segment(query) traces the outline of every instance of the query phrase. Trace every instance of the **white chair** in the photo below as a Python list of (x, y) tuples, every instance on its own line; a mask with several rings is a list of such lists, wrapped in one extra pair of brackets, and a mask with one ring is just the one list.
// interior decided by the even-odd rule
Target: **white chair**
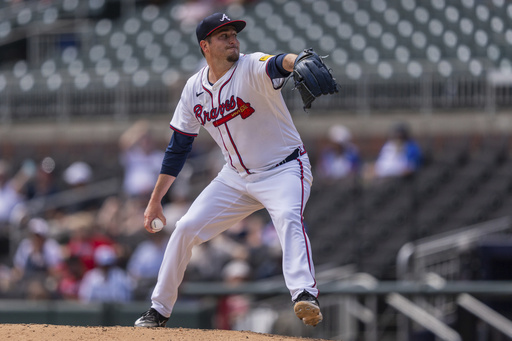
[(170, 87), (174, 85), (180, 78), (180, 72), (174, 68), (168, 68), (162, 75), (161, 79), (163, 84)]
[(12, 72), (13, 72), (13, 74), (16, 78), (20, 78), (27, 74), (28, 70), (28, 65), (26, 61), (24, 60), (19, 60), (14, 64)]
[(132, 74), (136, 72), (139, 69), (140, 65), (139, 61), (138, 59), (134, 57), (130, 57), (130, 58), (125, 59), (122, 65), (122, 69), (125, 74)]
[(405, 64), (409, 62), (410, 60), (410, 53), (409, 49), (405, 46), (400, 45), (396, 47), (395, 52), (395, 59), (399, 62), (403, 64)]
[(170, 24), (169, 20), (165, 18), (158, 18), (152, 23), (151, 27), (154, 33), (161, 35), (168, 31)]
[(67, 70), (68, 70), (69, 75), (73, 76), (77, 77), (76, 76), (84, 71), (84, 65), (82, 61), (78, 59), (75, 59), (69, 63)]
[(168, 70), (167, 69), (169, 65), (169, 61), (167, 57), (163, 56), (159, 56), (156, 58), (152, 60), (151, 67), (152, 71), (158, 74), (160, 74), (166, 70)]
[(111, 20), (105, 18), (100, 20), (96, 23), (95, 30), (96, 34), (99, 36), (107, 36), (105, 35), (111, 34), (110, 33), (112, 29), (112, 24)]
[(346, 0), (342, 2), (342, 10), (347, 14), (351, 16), (355, 14), (355, 13), (358, 9), (358, 3), (354, 0)]
[(19, 82), (19, 86), (22, 91), (26, 92), (32, 90), (34, 86), (35, 82), (34, 76), (30, 73), (28, 73), (26, 74), (20, 78)]
[(47, 78), (48, 77), (49, 77), (55, 73), (57, 69), (57, 67), (54, 59), (49, 59), (47, 60), (41, 64), (40, 71), (43, 76)]
[(8, 21), (4, 21), (0, 23), (0, 38), (4, 38), (8, 36), (11, 32), (12, 30), (11, 23)]
[(76, 11), (79, 5), (79, 1), (77, 0), (64, 0), (62, 4), (62, 7), (64, 11), (69, 12), (71, 12)]
[(91, 81), (91, 78), (87, 72), (81, 72), (75, 76), (73, 81), (75, 88), (79, 90), (83, 90), (87, 88), (89, 85)]
[(378, 64), (377, 68), (377, 72), (380, 77), (384, 79), (388, 79), (391, 78), (394, 72), (393, 66), (388, 62), (384, 61), (382, 61)]
[(160, 12), (159, 7), (155, 5), (150, 4), (150, 5), (145, 6), (141, 14), (142, 19), (147, 22), (152, 22), (159, 16)]
[(356, 11), (354, 15), (354, 21), (357, 25), (361, 27), (365, 27), (369, 24), (370, 20), (370, 17), (367, 11), (363, 9), (360, 9)]
[(147, 85), (150, 79), (150, 76), (147, 70), (139, 69), (139, 70), (135, 72), (132, 76), (132, 84), (136, 87), (142, 87)]
[(56, 22), (58, 18), (59, 14), (58, 9), (54, 7), (50, 7), (46, 9), (45, 8), (43, 15), (43, 20), (44, 24), (51, 24)]
[(179, 30), (172, 29), (168, 31), (167, 31), (164, 36), (163, 38), (163, 42), (166, 46), (171, 47), (182, 39), (182, 35)]
[(147, 45), (145, 49), (144, 50), (144, 55), (147, 60), (153, 60), (159, 56), (160, 56), (162, 49), (160, 45), (156, 43), (152, 43), (148, 45)]
[(285, 15), (291, 18), (293, 18), (299, 14), (301, 13), (301, 5), (299, 2), (295, 1), (287, 1), (283, 6), (283, 11)]
[(51, 91), (55, 91), (59, 89), (62, 85), (63, 81), (62, 76), (58, 73), (54, 73), (47, 78), (46, 83), (47, 88)]
[(403, 19), (398, 22), (397, 28), (399, 35), (405, 38), (409, 38), (412, 34), (414, 30), (412, 23), (410, 21)]
[(271, 3), (267, 2), (259, 2), (255, 7), (255, 15), (262, 19), (265, 19), (274, 13), (274, 9)]
[(91, 47), (89, 51), (89, 59), (90, 61), (95, 63), (99, 61), (101, 59), (105, 57), (106, 53), (106, 48), (102, 45), (98, 44)]
[(112, 34), (109, 41), (111, 47), (116, 49), (125, 44), (127, 40), (126, 34), (122, 33), (124, 32), (117, 31)]
[(112, 62), (109, 60), (111, 59), (102, 58), (104, 59), (101, 59), (96, 63), (94, 68), (95, 70), (96, 75), (101, 76), (103, 76), (112, 69)]
[(121, 79), (121, 78), (118, 72), (114, 70), (108, 72), (104, 75), (103, 80), (103, 84), (105, 88), (112, 88), (116, 87), (119, 83)]
[(383, 32), (383, 30), (382, 26), (379, 22), (375, 21), (371, 21), (367, 26), (367, 35), (372, 38), (374, 39), (378, 39), (382, 36)]
[(154, 36), (152, 32), (145, 30), (144, 30), (137, 35), (136, 41), (136, 45), (141, 48), (144, 48), (153, 42), (154, 38)]
[(126, 34), (131, 35), (135, 35), (140, 30), (141, 26), (140, 20), (138, 18), (132, 17), (126, 20), (123, 26), (123, 30)]
[(21, 10), (20, 11), (17, 16), (17, 24), (21, 26), (26, 25), (30, 22), (31, 22), (33, 14), (32, 13), (31, 9), (27, 7), (26, 7)]
[(334, 39), (331, 35), (327, 34), (322, 37), (318, 43), (319, 48), (320, 46), (320, 51), (318, 52), (329, 54), (335, 49), (337, 44), (336, 39)]
[(116, 57), (118, 61), (123, 61), (129, 58), (133, 55), (133, 47), (130, 45), (125, 44), (116, 49)]

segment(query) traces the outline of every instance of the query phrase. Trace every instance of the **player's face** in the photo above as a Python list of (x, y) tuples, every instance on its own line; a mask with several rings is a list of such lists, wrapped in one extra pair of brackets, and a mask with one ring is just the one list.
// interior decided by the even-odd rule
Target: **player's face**
[(229, 62), (236, 62), (239, 58), (239, 50), (240, 44), (237, 38), (237, 33), (235, 29), (231, 26), (227, 26), (219, 29), (212, 33), (210, 43), (210, 53), (212, 57), (221, 59), (226, 60)]

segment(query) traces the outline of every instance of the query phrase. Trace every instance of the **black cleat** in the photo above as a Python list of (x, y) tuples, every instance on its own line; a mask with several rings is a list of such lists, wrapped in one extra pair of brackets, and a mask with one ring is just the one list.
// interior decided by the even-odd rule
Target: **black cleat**
[(304, 324), (308, 325), (315, 326), (322, 321), (323, 317), (321, 312), (317, 298), (305, 290), (294, 300), (294, 311), (298, 318), (302, 320)]
[(166, 322), (170, 319), (163, 316), (154, 309), (150, 307), (150, 309), (142, 314), (140, 318), (135, 321), (134, 326), (137, 327), (145, 327), (149, 328), (154, 327), (165, 327), (166, 323)]

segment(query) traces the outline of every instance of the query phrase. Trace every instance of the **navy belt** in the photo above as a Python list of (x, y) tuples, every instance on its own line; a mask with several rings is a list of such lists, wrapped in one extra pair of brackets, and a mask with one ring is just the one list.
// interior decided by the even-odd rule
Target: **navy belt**
[(300, 155), (300, 150), (301, 149), (297, 148), (287, 157), (282, 161), (275, 166), (276, 167), (277, 167), (290, 161), (297, 159)]

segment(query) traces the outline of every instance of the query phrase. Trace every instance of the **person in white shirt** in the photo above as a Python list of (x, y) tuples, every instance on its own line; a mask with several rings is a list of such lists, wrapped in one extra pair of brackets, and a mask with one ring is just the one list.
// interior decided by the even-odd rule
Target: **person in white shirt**
[(129, 302), (132, 298), (133, 283), (125, 271), (117, 266), (117, 256), (113, 247), (108, 245), (102, 245), (97, 247), (94, 253), (94, 258), (96, 267), (86, 272), (79, 286), (78, 295), (79, 299), (84, 302)]

